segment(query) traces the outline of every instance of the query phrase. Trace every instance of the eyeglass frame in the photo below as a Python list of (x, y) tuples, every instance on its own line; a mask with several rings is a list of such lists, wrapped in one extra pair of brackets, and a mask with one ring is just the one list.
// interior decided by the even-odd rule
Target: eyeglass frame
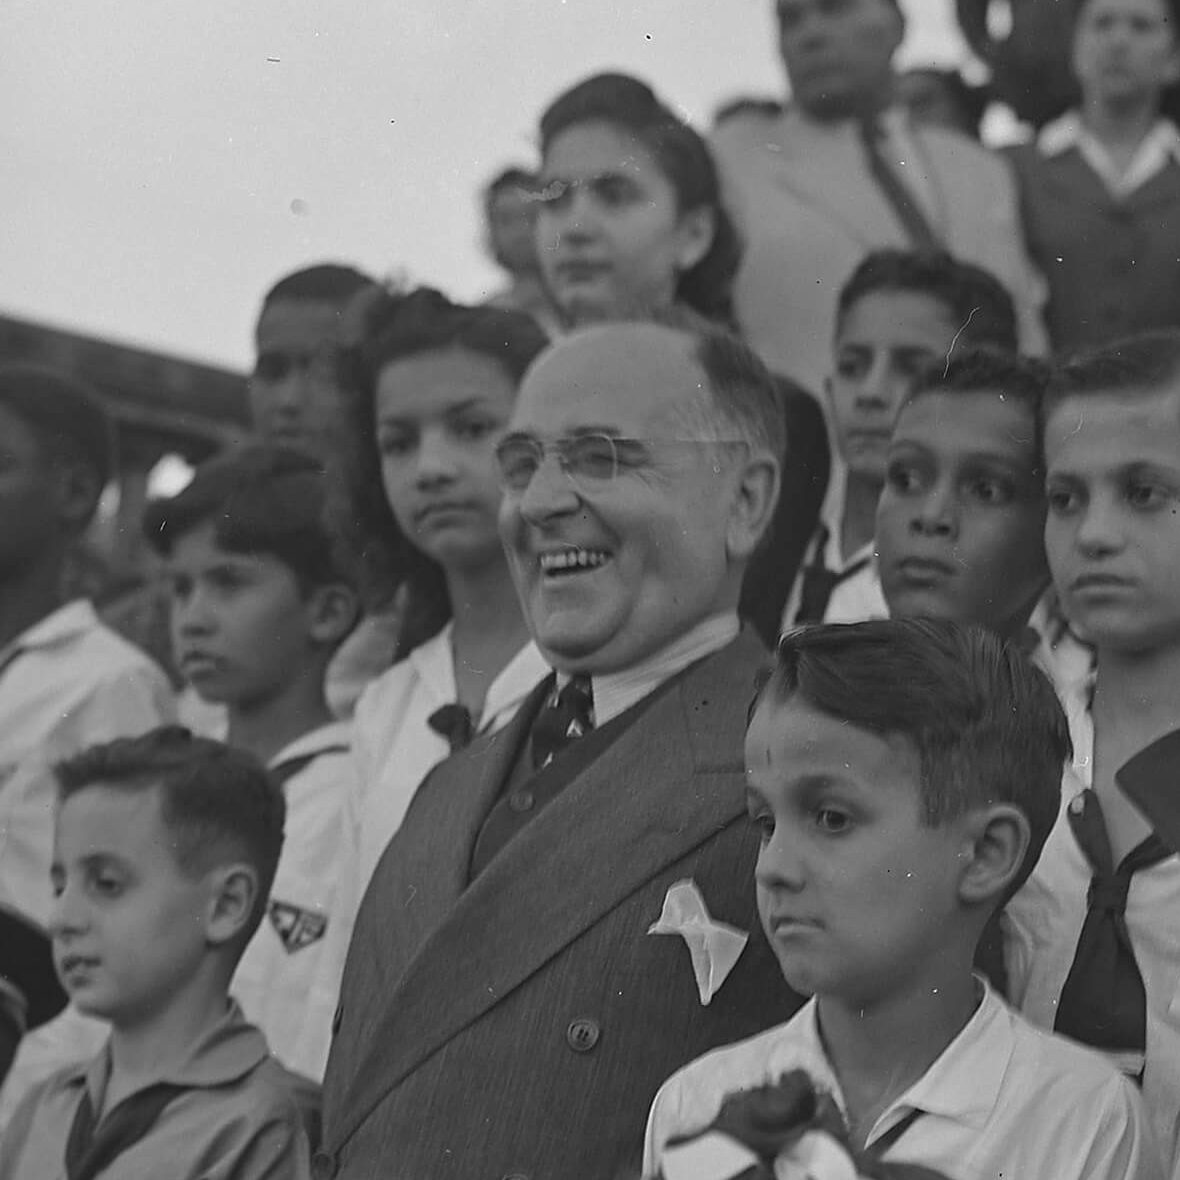
[[(589, 494), (611, 485), (618, 479), (621, 468), (642, 466), (642, 464), (620, 464), (619, 446), (644, 448), (669, 446), (684, 447), (750, 446), (744, 439), (645, 439), (633, 436), (612, 435), (601, 431), (574, 434), (545, 442), (528, 434), (509, 434), (496, 445), (495, 453), (499, 483), (505, 494), (520, 495), (526, 491), (548, 456), (552, 454), (571, 485), (579, 492)], [(611, 458), (610, 474), (602, 477), (576, 473), (571, 468), (570, 449), (587, 442), (606, 442)], [(527, 443), (535, 462), (526, 481), (518, 485), (509, 480), (504, 469), (503, 455), (506, 448)]]

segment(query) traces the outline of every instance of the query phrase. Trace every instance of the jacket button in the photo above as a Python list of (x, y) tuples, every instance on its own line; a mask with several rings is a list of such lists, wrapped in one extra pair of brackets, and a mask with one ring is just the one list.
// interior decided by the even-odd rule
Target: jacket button
[(338, 1170), (336, 1158), (326, 1151), (316, 1151), (312, 1157), (311, 1164), (311, 1173), (314, 1180), (333, 1180)]
[(334, 1038), (337, 1035), (341, 1026), (343, 1018), (343, 1005), (339, 1003), (334, 1012), (331, 1024), (331, 1033)]
[(527, 790), (519, 790), (510, 794), (509, 799), (509, 805), (511, 810), (519, 814), (530, 811), (534, 807), (535, 799), (533, 793)]
[(569, 1047), (576, 1052), (584, 1053), (592, 1050), (597, 1044), (601, 1035), (601, 1029), (598, 1023), (590, 1018), (578, 1018), (571, 1022), (567, 1029), (566, 1037)]

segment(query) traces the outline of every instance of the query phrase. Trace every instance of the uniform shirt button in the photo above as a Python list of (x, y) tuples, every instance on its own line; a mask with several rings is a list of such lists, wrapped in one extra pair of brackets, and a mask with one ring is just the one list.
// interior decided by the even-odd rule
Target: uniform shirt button
[(337, 1161), (330, 1153), (323, 1151), (316, 1151), (312, 1157), (311, 1164), (311, 1171), (313, 1180), (333, 1180), (337, 1172)]
[(576, 1052), (582, 1053), (591, 1051), (597, 1044), (601, 1036), (601, 1028), (597, 1021), (587, 1017), (574, 1019), (568, 1026), (566, 1036), (568, 1045)]
[(1083, 795), (1079, 794), (1069, 804), (1070, 811), (1075, 815), (1081, 815), (1085, 809), (1085, 800)]
[(531, 810), (535, 804), (535, 797), (532, 792), (522, 789), (511, 793), (509, 797), (509, 805), (512, 810), (519, 814), (525, 813)]

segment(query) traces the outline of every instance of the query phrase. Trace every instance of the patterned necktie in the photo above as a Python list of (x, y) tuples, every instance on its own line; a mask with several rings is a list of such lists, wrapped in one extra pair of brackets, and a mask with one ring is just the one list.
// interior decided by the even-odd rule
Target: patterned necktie
[(563, 688), (552, 694), (534, 723), (531, 736), (532, 763), (535, 770), (546, 768), (564, 748), (593, 728), (593, 701), (590, 677), (578, 675), (571, 678)]
[(117, 1157), (144, 1137), (152, 1127), (165, 1107), (187, 1088), (172, 1084), (158, 1083), (134, 1094), (118, 1104), (97, 1125), (89, 1091), (85, 1086), (66, 1141), (65, 1163), (68, 1180), (91, 1180), (106, 1170)]
[(885, 130), (878, 118), (870, 117), (859, 122), (860, 136), (868, 169), (882, 195), (890, 206), (906, 233), (912, 246), (919, 249), (940, 249), (942, 244), (918, 202), (897, 173), (885, 153)]
[(475, 732), (474, 724), (470, 710), (458, 703), (452, 703), (441, 707), (431, 714), (427, 721), (428, 726), (435, 732), (447, 740), (452, 754), (470, 744)]
[(821, 525), (817, 534), (812, 559), (803, 569), (801, 575), (802, 581), (799, 607), (795, 615), (794, 624), (798, 625), (823, 622), (832, 595), (837, 587), (854, 576), (870, 564), (871, 557), (865, 557), (851, 564), (841, 571), (835, 571), (827, 567), (824, 554), (830, 537), (829, 529)]
[(1093, 872), (1088, 894), (1088, 908), (1071, 967), (1058, 1004), (1054, 1031), (1104, 1051), (1143, 1055), (1146, 1035), (1146, 999), (1143, 981), (1136, 961), (1125, 918), (1128, 893), (1133, 875), (1169, 856), (1169, 851), (1154, 833), (1133, 849), (1116, 869), (1098, 797), (1088, 789), (1071, 802), (1067, 813), (1071, 829)]

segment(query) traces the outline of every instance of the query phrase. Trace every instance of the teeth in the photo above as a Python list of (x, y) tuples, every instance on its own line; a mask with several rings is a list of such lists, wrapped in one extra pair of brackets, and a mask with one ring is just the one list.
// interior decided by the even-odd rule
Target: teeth
[(540, 555), (540, 565), (543, 573), (579, 569), (598, 568), (609, 558), (605, 552), (580, 549), (571, 549), (555, 553), (548, 553)]

